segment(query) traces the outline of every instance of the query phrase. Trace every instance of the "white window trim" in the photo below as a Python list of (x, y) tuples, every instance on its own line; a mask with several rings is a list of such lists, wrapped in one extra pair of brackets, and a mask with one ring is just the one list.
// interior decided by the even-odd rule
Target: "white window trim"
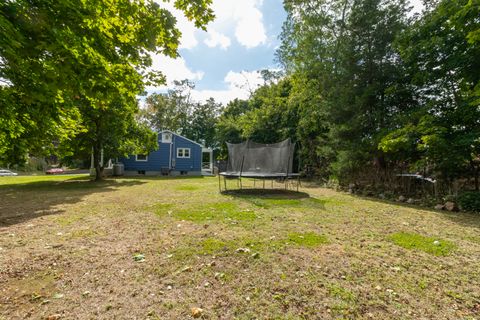
[[(173, 134), (169, 132), (162, 132), (161, 137), (161, 142), (164, 143), (172, 143), (173, 138)], [(165, 135), (169, 135), (170, 139), (164, 139)]]
[(145, 155), (146, 159), (145, 157), (145, 160), (140, 159), (139, 161), (138, 157), (138, 153), (136, 156), (136, 161), (139, 162), (147, 162), (148, 160), (148, 155)]
[[(191, 157), (191, 148), (177, 148), (177, 158), (184, 158), (186, 159)], [(185, 150), (188, 150), (188, 157), (185, 156)], [(182, 156), (179, 156), (179, 151), (182, 150)]]

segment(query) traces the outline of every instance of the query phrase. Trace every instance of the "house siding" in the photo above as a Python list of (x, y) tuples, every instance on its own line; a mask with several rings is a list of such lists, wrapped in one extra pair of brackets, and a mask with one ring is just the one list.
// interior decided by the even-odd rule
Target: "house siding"
[[(173, 169), (177, 171), (201, 171), (201, 164), (202, 148), (198, 145), (187, 140), (180, 136), (174, 136), (173, 147), (174, 145), (173, 156), (175, 160), (175, 165)], [(190, 148), (190, 158), (177, 158), (177, 148)]]
[[(178, 174), (182, 171), (186, 171), (189, 173), (196, 172), (201, 173), (202, 159), (202, 148), (201, 146), (173, 133), (172, 143), (170, 148), (170, 143), (161, 143), (161, 133), (158, 134), (159, 149), (148, 153), (148, 161), (136, 161), (136, 155), (131, 155), (127, 158), (121, 159), (126, 171), (135, 172), (140, 171), (151, 172), (160, 173), (163, 168), (171, 168), (173, 174)], [(190, 148), (190, 158), (177, 158), (177, 148)], [(172, 165), (169, 164), (171, 152)]]

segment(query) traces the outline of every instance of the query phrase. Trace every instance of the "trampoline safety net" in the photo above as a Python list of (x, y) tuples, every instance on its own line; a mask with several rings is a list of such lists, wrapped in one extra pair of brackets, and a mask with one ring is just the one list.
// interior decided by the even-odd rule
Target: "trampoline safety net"
[(227, 143), (228, 151), (227, 171), (221, 175), (230, 176), (255, 177), (271, 177), (288, 176), (292, 174), (294, 150), (295, 145), (289, 138), (281, 142), (272, 144), (262, 144), (251, 141), (247, 141), (237, 144)]

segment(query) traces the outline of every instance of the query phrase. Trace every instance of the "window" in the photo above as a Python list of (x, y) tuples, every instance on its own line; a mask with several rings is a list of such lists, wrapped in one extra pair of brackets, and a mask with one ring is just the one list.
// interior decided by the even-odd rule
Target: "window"
[(190, 148), (177, 148), (177, 158), (190, 158)]
[(148, 157), (147, 155), (137, 154), (136, 157), (136, 161), (148, 161)]
[(172, 134), (168, 132), (164, 132), (163, 134), (162, 132), (162, 143), (171, 143), (172, 141)]

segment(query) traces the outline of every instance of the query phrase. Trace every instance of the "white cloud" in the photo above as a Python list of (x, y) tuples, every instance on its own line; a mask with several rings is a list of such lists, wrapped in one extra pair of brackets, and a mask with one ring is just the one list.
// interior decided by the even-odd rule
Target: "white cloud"
[[(208, 38), (204, 42), (210, 47), (220, 46), (222, 49), (226, 49), (230, 44), (230, 39), (224, 34), (228, 32), (234, 34), (237, 41), (242, 45), (248, 48), (252, 48), (266, 43), (267, 39), (265, 27), (263, 23), (263, 16), (260, 8), (264, 0), (214, 0), (211, 6), (216, 16), (215, 20), (208, 25)], [(177, 19), (177, 28), (181, 31), (182, 35), (180, 41), (180, 49), (192, 49), (198, 45), (197, 36), (200, 30), (195, 27), (193, 22), (190, 21), (184, 16), (182, 11), (175, 9), (171, 2), (164, 2), (161, 0), (155, 0), (160, 6), (170, 11)]]
[(194, 90), (191, 92), (193, 100), (203, 102), (210, 98), (214, 98), (215, 102), (219, 102), (225, 105), (230, 101), (234, 100), (235, 98), (244, 99), (248, 99), (248, 94), (247, 94), (241, 90), (237, 89), (231, 90)]
[(265, 44), (266, 40), (266, 35), (262, 20), (262, 13), (258, 9), (254, 9), (251, 13), (242, 17), (237, 24), (235, 32), (236, 37), (240, 44), (248, 48), (256, 47), (261, 44)]
[(189, 21), (184, 17), (182, 15), (182, 18), (178, 18), (177, 22), (177, 26), (180, 31), (181, 31), (182, 35), (180, 41), (179, 48), (182, 49), (191, 49), (198, 45), (198, 41), (195, 35), (195, 34), (198, 29), (195, 27), (193, 23)]
[(413, 8), (411, 13), (421, 13), (424, 7), (422, 0), (410, 0), (410, 4), (414, 7)]
[(263, 83), (263, 79), (258, 71), (249, 72), (245, 71), (239, 72), (229, 71), (224, 79), (224, 83), (226, 83), (228, 88), (224, 90), (193, 90), (192, 95), (193, 99), (199, 101), (204, 101), (211, 97), (215, 99), (218, 102), (225, 104), (236, 98), (243, 99), (248, 99), (251, 93)]
[[(190, 70), (186, 64), (186, 61), (181, 57), (175, 59), (167, 57), (163, 55), (152, 55), (152, 59), (153, 61), (151, 69), (161, 71), (167, 78), (167, 87), (172, 85), (174, 80), (179, 80), (188, 79), (193, 81), (202, 79), (204, 75), (204, 71), (194, 71)], [(166, 88), (165, 86), (163, 87), (148, 87), (147, 90), (157, 89), (161, 90)]]
[(204, 42), (208, 47), (214, 47), (218, 46), (223, 49), (225, 50), (230, 46), (231, 42), (230, 38), (221, 33), (218, 32), (212, 29), (208, 34), (209, 38), (205, 39)]
[(223, 80), (228, 83), (230, 88), (241, 88), (248, 91), (248, 92), (252, 92), (261, 85), (263, 84), (263, 79), (258, 71), (254, 71), (250, 72), (246, 71), (237, 72), (229, 71)]
[(259, 8), (260, 8), (264, 0), (244, 0), (240, 1), (236, 0), (214, 0), (212, 7), (215, 13), (216, 17), (209, 30), (224, 31), (233, 27), (236, 39), (242, 45), (248, 48), (252, 48), (262, 44), (265, 44), (267, 40), (266, 31), (263, 22), (263, 15)]

